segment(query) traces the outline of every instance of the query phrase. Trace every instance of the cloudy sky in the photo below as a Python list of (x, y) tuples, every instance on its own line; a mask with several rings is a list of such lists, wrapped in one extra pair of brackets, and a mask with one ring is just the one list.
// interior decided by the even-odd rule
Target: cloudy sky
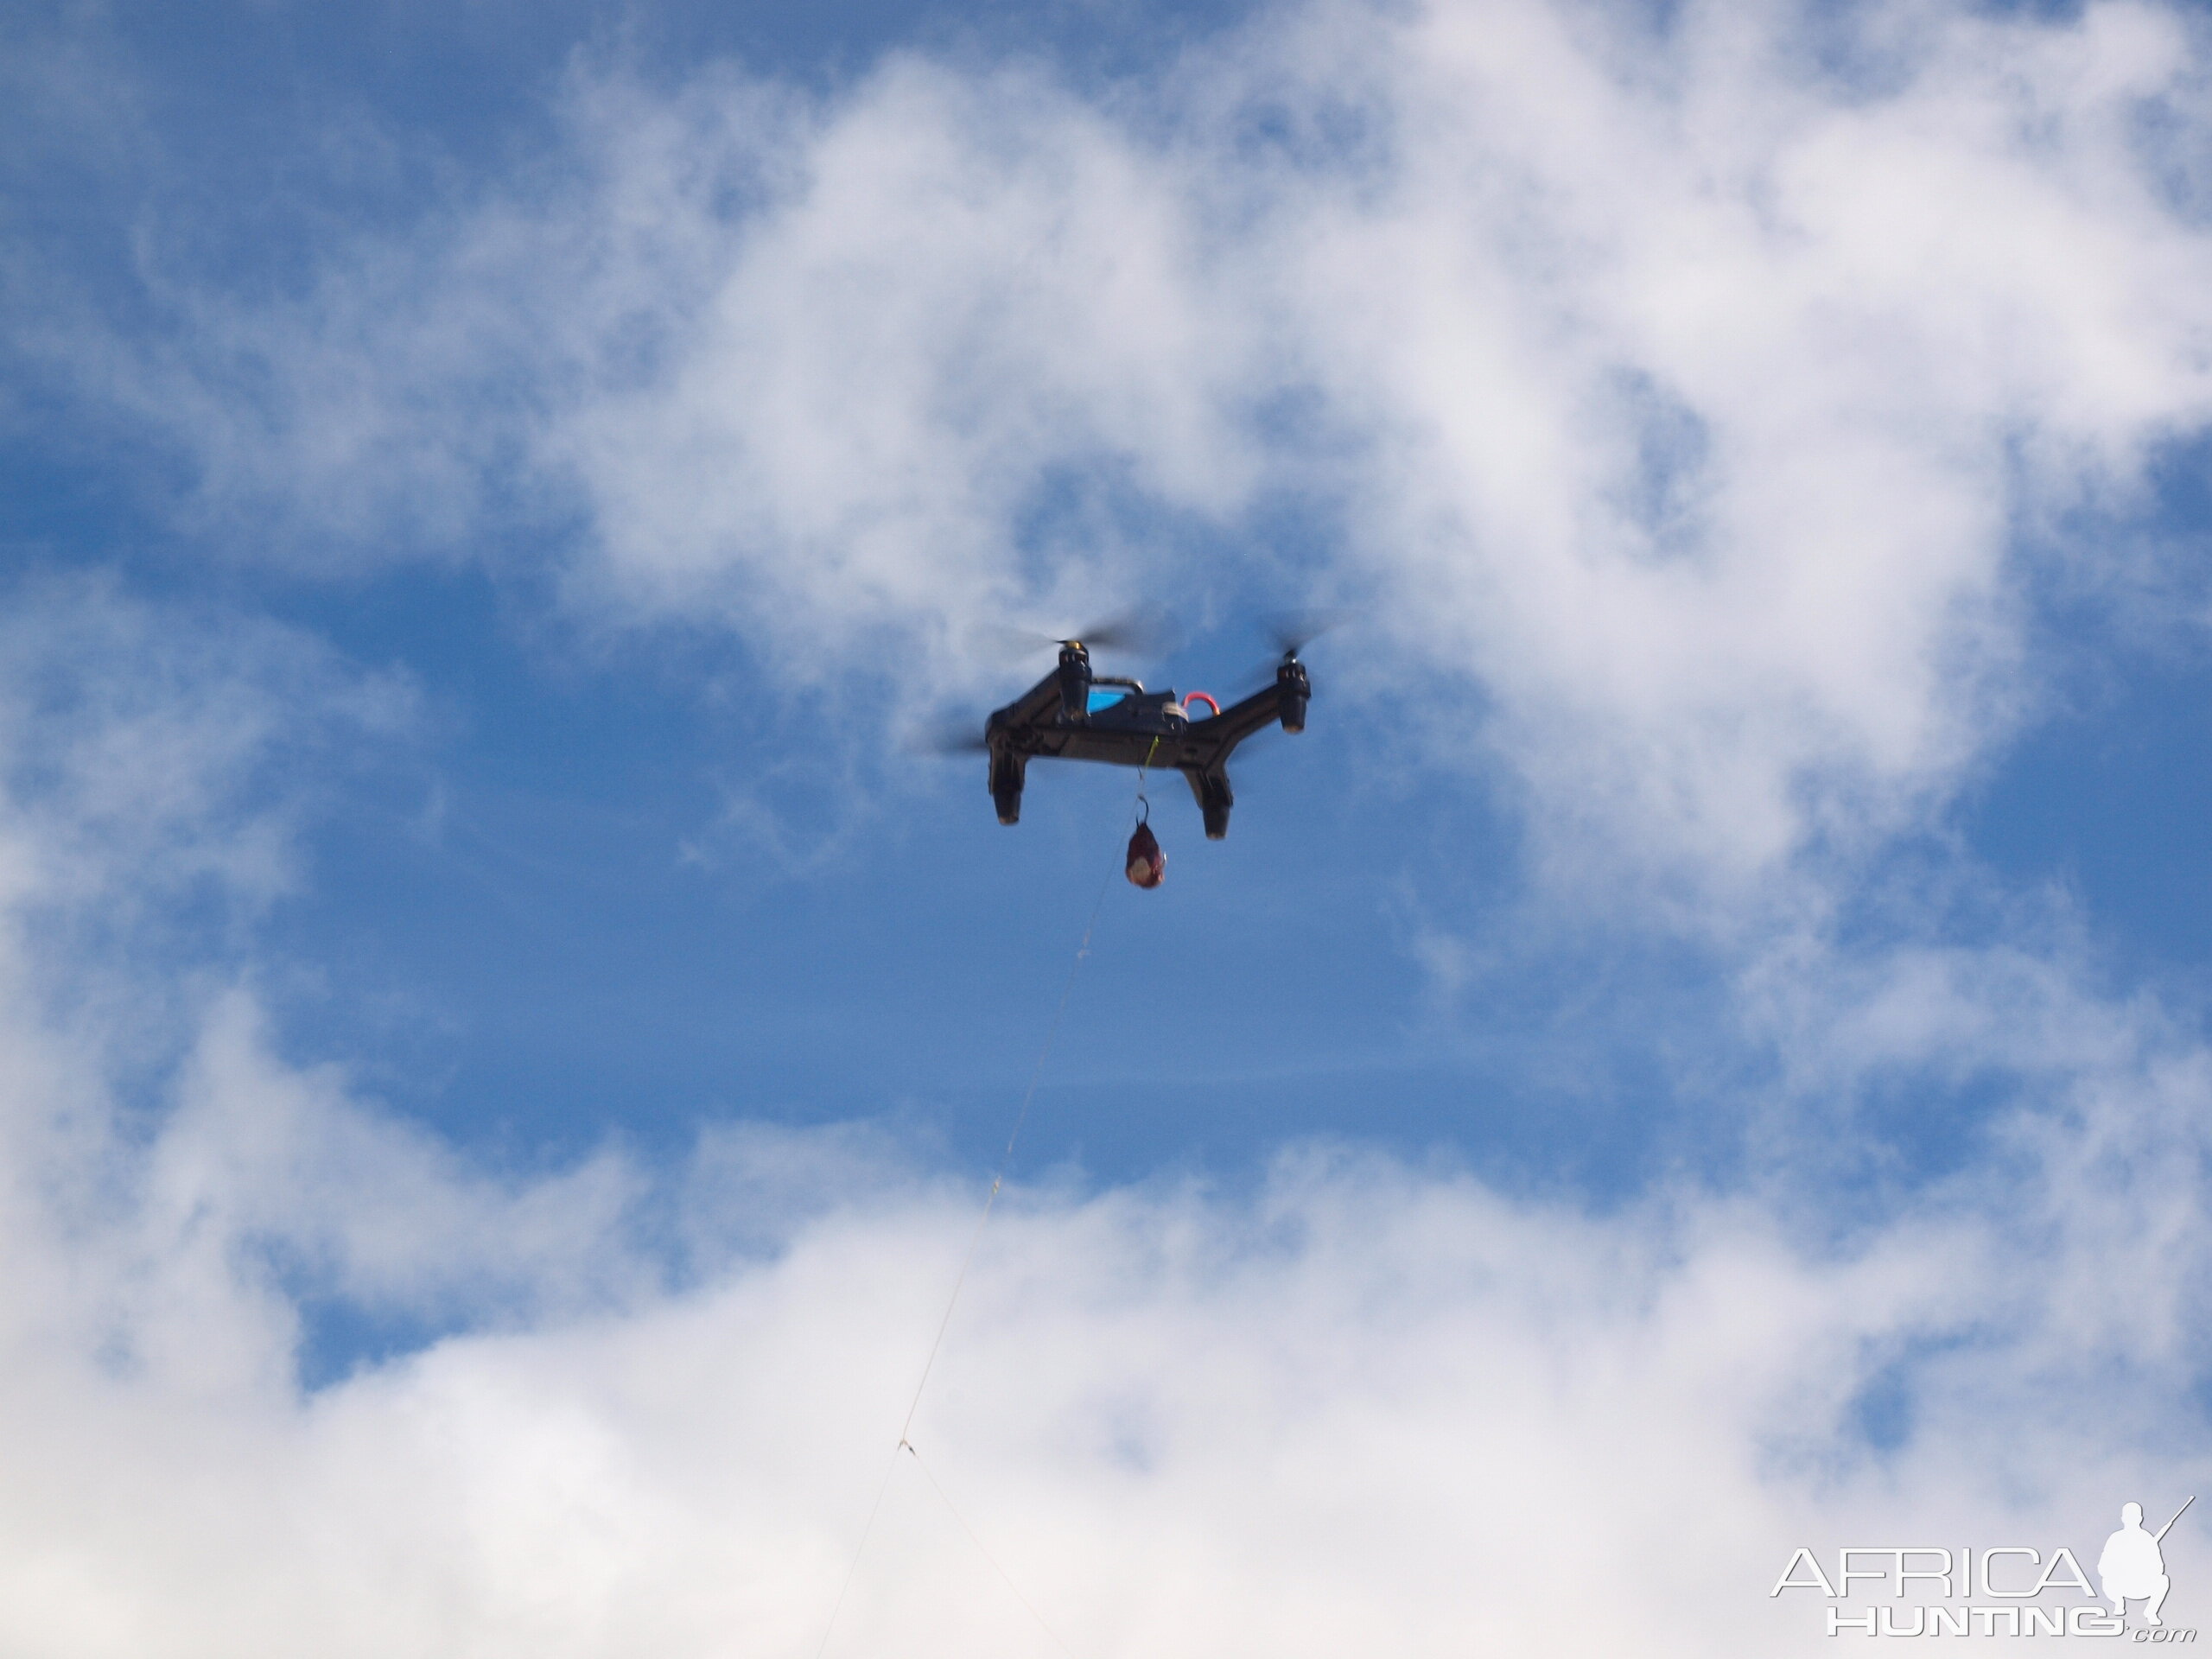
[[(1801, 1545), (2099, 1549), (2125, 1500), (2169, 1516), (2170, 1624), (2212, 1618), (2212, 16), (2181, 3), (1558, 0), (736, 3), (18, 0), (0, 19), (0, 1654), (86, 1656), (1713, 1655), (1829, 1650), (1818, 1591), (1769, 1593)], [(1274, 617), (1326, 613), (1310, 729), (1240, 754), (1232, 834), (1210, 844), (1179, 782), (1153, 790), (1168, 880), (1145, 894), (1118, 880), (1135, 778), (1040, 764), (1018, 829), (995, 824), (979, 760), (925, 752), (1046, 668), (990, 644), (1144, 604), (1175, 613), (1173, 649), (1103, 665), (1224, 696), (1252, 684)], [(998, 1202), (913, 1403), (995, 1169), (1071, 982)]]

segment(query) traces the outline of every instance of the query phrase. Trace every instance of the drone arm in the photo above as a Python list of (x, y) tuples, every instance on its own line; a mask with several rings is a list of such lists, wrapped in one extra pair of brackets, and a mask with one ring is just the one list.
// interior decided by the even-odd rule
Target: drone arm
[(1192, 735), (1204, 737), (1218, 745), (1217, 758), (1225, 760), (1228, 752), (1247, 737), (1279, 719), (1281, 713), (1281, 694), (1279, 686), (1271, 684), (1220, 711), (1219, 715), (1192, 727)]
[(1189, 728), (1182, 769), (1202, 810), (1207, 838), (1219, 841), (1226, 836), (1234, 796), (1225, 766), (1231, 753), (1243, 741), (1273, 722), (1280, 721), (1286, 731), (1302, 731), (1310, 686), (1304, 665), (1288, 657), (1277, 669), (1275, 682)]

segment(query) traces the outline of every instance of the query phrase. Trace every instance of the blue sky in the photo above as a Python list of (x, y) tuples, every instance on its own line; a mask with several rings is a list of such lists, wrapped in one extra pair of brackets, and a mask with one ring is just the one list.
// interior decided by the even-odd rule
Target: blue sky
[[(4, 1407), (0, 1631), (48, 1653), (296, 1651), (342, 1621), (361, 1651), (811, 1652), (1094, 901), (1098, 926), (916, 1435), (943, 1490), (896, 1463), (835, 1650), (1042, 1652), (1034, 1607), (1098, 1652), (1444, 1651), (1484, 1620), (1502, 1651), (1791, 1651), (1824, 1639), (1817, 1605), (1765, 1593), (1795, 1547), (1925, 1539), (2095, 1548), (2124, 1499), (2164, 1514), (2205, 1482), (2208, 874), (2208, 48), (2200, 15), (2162, 5), (948, 7), (414, 6), (19, 9), (0, 24), (0, 1025), (7, 1031)], [(981, 715), (1045, 670), (976, 648), (994, 625), (1058, 631), (1147, 601), (1183, 624), (1147, 682), (1229, 694), (1255, 680), (1273, 613), (1327, 609), (1311, 726), (1241, 755), (1231, 836), (1208, 844), (1180, 781), (1154, 780), (1166, 886), (1120, 881), (1131, 776), (1040, 764), (1018, 829), (995, 824), (977, 759), (916, 754), (914, 735)], [(1530, 1544), (1526, 1516), (1603, 1495), (1578, 1566)], [(2206, 1552), (2190, 1522), (2167, 1544), (2184, 1624)], [(1531, 1592), (1507, 1605), (1465, 1579), (1470, 1554)], [(942, 1494), (1009, 1565), (1013, 1598)]]

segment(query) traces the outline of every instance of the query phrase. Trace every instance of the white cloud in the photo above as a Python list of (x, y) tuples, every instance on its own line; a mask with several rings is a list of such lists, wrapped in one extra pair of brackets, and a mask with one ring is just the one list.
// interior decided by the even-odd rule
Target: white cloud
[[(423, 245), (346, 248), (301, 298), (246, 307), (162, 271), (175, 331), (148, 356), (105, 346), (76, 367), (193, 446), (206, 505), (308, 562), (404, 524), (420, 542), (582, 516), (554, 569), (584, 614), (708, 620), (831, 684), (887, 638), (943, 648), (981, 614), (1081, 611), (1184, 575), (1162, 522), (1239, 539), (1288, 501), (1341, 528), (1325, 549), (1225, 554), (1222, 580), (1374, 592), (1409, 678), (1482, 691), (1488, 750), (1515, 771), (1560, 879), (1628, 862), (1699, 899), (1751, 889), (1815, 845), (1853, 851), (1923, 815), (2036, 696), (2014, 520), (2127, 499), (2146, 446), (2204, 421), (2205, 245), (2139, 141), (2146, 101), (2200, 127), (2202, 41), (2171, 12), (2109, 3), (2061, 25), (1902, 7), (1858, 18), (1852, 74), (1811, 61), (1783, 10), (1693, 10), (1662, 40), (1617, 16), (1527, 3), (1281, 13), (1142, 95), (906, 58), (823, 100), (710, 71), (671, 98), (616, 75), (581, 75), (558, 166), (423, 226)], [(1292, 1153), (1249, 1198), (1188, 1188), (1017, 1190), (990, 1233), (916, 1440), (1017, 1582), (1080, 1652), (1784, 1651), (1823, 1642), (1815, 1610), (1764, 1596), (1796, 1543), (2095, 1541), (2119, 1500), (2200, 1486), (2204, 1052), (2153, 1005), (2116, 1003), (2049, 945), (1842, 956), (1799, 933), (1745, 976), (1741, 1012), (1782, 1058), (1742, 1193), (1680, 1185), (1600, 1216), (1354, 1154)], [(867, 1135), (730, 1129), (658, 1180), (609, 1155), (543, 1179), (498, 1179), (259, 1036), (249, 969), (109, 976), (90, 1003), (56, 1007), (51, 976), (113, 966), (104, 931), (203, 883), (246, 911), (296, 878), (271, 758), (309, 727), (385, 706), (296, 641), (154, 618), (107, 597), (50, 605), (2, 635), (0, 1122), (0, 1645), (42, 1654), (804, 1651), (817, 1639), (974, 1210), (927, 1160)], [(1030, 1652), (1040, 1639), (911, 1464), (900, 1462), (835, 1652)], [(1889, 1074), (2006, 1089), (1959, 1174), (1892, 1168), (1871, 1208), (1854, 1114)], [(453, 1334), (309, 1395), (296, 1384), (303, 1329), (332, 1304)], [(1870, 1387), (1898, 1391), (1904, 1442), (1878, 1452), (1852, 1426)], [(114, 1081), (157, 1050), (162, 1109), (127, 1110)], [(2183, 1592), (2212, 1577), (2190, 1530), (2172, 1546)]]
[[(124, 1108), (111, 1081), (117, 1020), (56, 1013), (29, 988), (86, 934), (22, 925), (41, 907), (108, 908), (135, 888), (137, 842), (50, 890), (17, 890), (0, 942), (0, 1647), (48, 1656), (806, 1651), (818, 1640), (878, 1478), (892, 1479), (832, 1652), (918, 1654), (1051, 1650), (937, 1489), (1075, 1651), (1109, 1654), (1458, 1652), (1475, 1632), (1502, 1652), (1790, 1652), (1827, 1642), (1815, 1599), (1764, 1595), (1799, 1542), (2096, 1543), (2123, 1497), (2169, 1504), (2207, 1473), (2205, 1426), (2182, 1407), (2201, 1357), (2205, 1056), (2149, 1008), (2102, 1005), (2046, 959), (1906, 957), (1799, 1011), (1787, 1101), (1808, 1109), (1878, 1067), (2002, 1059), (2019, 1077), (1999, 1156), (1911, 1190), (1855, 1230), (1823, 1193), (1822, 1123), (1776, 1140), (1776, 1169), (1733, 1197), (1679, 1183), (1599, 1214), (1351, 1149), (1291, 1149), (1244, 1195), (1192, 1184), (1015, 1185), (1000, 1203), (913, 1430), (927, 1468), (890, 1450), (980, 1195), (869, 1129), (718, 1128), (681, 1167), (652, 1179), (611, 1155), (536, 1178), (494, 1177), (356, 1094), (340, 1074), (281, 1062), (235, 987), (199, 999), (153, 1110)], [(104, 699), (53, 728), (60, 762), (34, 776), (11, 765), (0, 818), (11, 846), (103, 846), (72, 826), (105, 798), (63, 786), (158, 688), (198, 781), (144, 794), (143, 836), (256, 839), (255, 760), (320, 713), (235, 650), (92, 660)], [(307, 1393), (297, 1382), (308, 1325), (335, 1306), (422, 1326), (416, 1351)], [(77, 590), (7, 643), (11, 683), (41, 639), (88, 637), (113, 594)], [(1877, 1452), (1854, 1427), (1869, 1386), (1899, 1393), (1901, 1443)], [(2169, 1543), (2181, 1616), (2212, 1573), (2193, 1529)], [(124, 630), (175, 638), (175, 617), (123, 606)], [(159, 1006), (161, 976), (124, 982)]]
[[(733, 627), (806, 683), (875, 678), (893, 643), (954, 688), (977, 683), (949, 647), (981, 616), (1073, 621), (1132, 594), (1308, 587), (1371, 597), (1397, 675), (1484, 695), (1481, 747), (1524, 784), (1540, 859), (1566, 886), (1623, 863), (1698, 906), (1750, 891), (1812, 849), (1853, 855), (1927, 813), (2037, 699), (2022, 628), (2038, 578), (2012, 535), (2082, 506), (2129, 512), (2146, 449), (2206, 421), (2212, 258), (2185, 167), (2203, 124), (2203, 30), (2176, 10), (2109, 0), (2065, 22), (1904, 4), (1815, 19), (1787, 5), (1689, 7), (1661, 31), (1638, 11), (1516, 1), (1391, 12), (1324, 4), (1272, 12), (1145, 87), (1077, 88), (1045, 69), (893, 57), (850, 87), (816, 99), (709, 68), (672, 93), (619, 73), (577, 72), (563, 151), (524, 181), (425, 220), (416, 245), (348, 245), (301, 300), (246, 309), (164, 275), (181, 327), (125, 396), (187, 423), (213, 501), (282, 502), (359, 544), (399, 524), (449, 543), (492, 516), (582, 526), (556, 562), (583, 615), (675, 616)], [(2094, 584), (2141, 579), (2094, 526), (2055, 538)], [(1295, 503), (1327, 546), (1274, 550), (1261, 527)]]
[[(2179, 24), (2152, 11), (2094, 7), (2079, 29), (1954, 19), (1926, 34), (1880, 92), (1806, 77), (1784, 56), (1789, 17), (1729, 7), (1694, 11), (1643, 73), (1624, 77), (1598, 21), (1568, 10), (1531, 12), (1515, 30), (1474, 12), (1438, 8), (1408, 35), (1382, 99), (1408, 131), (1384, 189), (1298, 224), (1319, 289), (1307, 313), (1364, 322), (1310, 334), (1339, 353), (1327, 378), (1402, 431), (1361, 543), (1385, 578), (1423, 594), (1435, 648), (1468, 650), (1500, 703), (1501, 746), (1535, 782), (1540, 812), (1557, 833), (1580, 817), (1611, 839), (1641, 836), (1663, 868), (1687, 853), (1740, 879), (1823, 831), (1850, 842), (1893, 827), (1995, 735), (2024, 694), (2015, 613), (2027, 601), (2006, 541), (2012, 512), (2102, 483), (2148, 440), (2204, 418), (2202, 236), (2155, 200), (2126, 143), (2127, 112), (2190, 60)], [(1657, 500), (1637, 482), (1655, 446), (1676, 473)], [(2010, 476), (2012, 442), (2030, 449), (2024, 491)]]
[(0, 897), (76, 901), (176, 893), (204, 881), (229, 899), (265, 902), (294, 879), (286, 830), (314, 785), (298, 763), (326, 753), (335, 734), (396, 734), (412, 721), (412, 691), (403, 676), (349, 676), (316, 640), (273, 624), (192, 606), (154, 607), (136, 600), (111, 576), (23, 576), (10, 582), (0, 632), (0, 763), (16, 801), (23, 874)]
[[(2139, 1320), (2090, 1318), (2085, 1292), (2133, 1267), (2140, 1185), (2066, 1198), (2067, 1243), (2030, 1243), (2053, 1215), (1934, 1205), (1834, 1255), (1788, 1240), (1754, 1207), (1687, 1195), (1601, 1220), (1379, 1160), (1316, 1154), (1289, 1157), (1249, 1201), (1190, 1189), (1015, 1195), (988, 1237), (914, 1434), (929, 1468), (900, 1459), (833, 1652), (1051, 1651), (928, 1481), (936, 1479), (1026, 1596), (1078, 1652), (1335, 1654), (1357, 1643), (1443, 1653), (1478, 1630), (1501, 1652), (1796, 1651), (1821, 1639), (1819, 1607), (1764, 1596), (1797, 1542), (2094, 1541), (2121, 1496), (2178, 1494), (2204, 1471), (2202, 1435), (2140, 1402), (2172, 1395), (2173, 1359)], [(555, 1186), (511, 1200), (412, 1150), (404, 1131), (338, 1103), (318, 1118), (327, 1174), (311, 1182), (238, 1148), (283, 1134), (291, 1092), (264, 1058), (226, 1082), (220, 1115), (180, 1113), (148, 1155), (151, 1169), (195, 1171), (188, 1228), (155, 1181), (124, 1262), (45, 1233), (19, 1200), (13, 1230), (73, 1287), (70, 1306), (123, 1310), (99, 1347), (89, 1319), (29, 1319), (20, 1282), (10, 1291), (4, 1630), (10, 1644), (50, 1655), (291, 1651), (577, 1654), (805, 1649), (819, 1637), (974, 1212), (972, 1194), (930, 1190), (824, 1213), (677, 1294), (637, 1289), (613, 1306), (461, 1336), (302, 1399), (288, 1383), (296, 1326), (245, 1244), (256, 1236), (340, 1241), (386, 1268), (385, 1220), (402, 1216), (490, 1285), (526, 1245), (487, 1246), (516, 1212), (565, 1205)], [(1916, 1431), (1896, 1456), (1871, 1454), (1849, 1427), (1859, 1389), (1902, 1360)], [(556, 1283), (582, 1241), (624, 1261), (620, 1240), (580, 1222), (542, 1260)], [(2201, 1238), (2166, 1236), (2161, 1275), (2202, 1277)], [(2191, 1533), (2171, 1546), (2185, 1597), (2207, 1566)]]

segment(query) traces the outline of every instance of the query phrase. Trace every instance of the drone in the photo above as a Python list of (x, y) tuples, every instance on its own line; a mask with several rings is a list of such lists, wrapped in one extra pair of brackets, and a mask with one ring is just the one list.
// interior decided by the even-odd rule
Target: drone
[(1002, 826), (1019, 823), (1027, 764), (1034, 758), (1056, 758), (1181, 771), (1200, 807), (1207, 839), (1224, 839), (1235, 798), (1225, 766), (1236, 746), (1274, 722), (1292, 734), (1303, 732), (1311, 688), (1306, 669), (1297, 655), (1304, 640), (1287, 639), (1270, 684), (1224, 709), (1207, 692), (1179, 699), (1173, 690), (1149, 691), (1136, 679), (1093, 672), (1089, 649), (1113, 644), (1112, 626), (1059, 641), (1056, 667), (1023, 696), (989, 715), (982, 740), (963, 745), (988, 751), (988, 787)]

